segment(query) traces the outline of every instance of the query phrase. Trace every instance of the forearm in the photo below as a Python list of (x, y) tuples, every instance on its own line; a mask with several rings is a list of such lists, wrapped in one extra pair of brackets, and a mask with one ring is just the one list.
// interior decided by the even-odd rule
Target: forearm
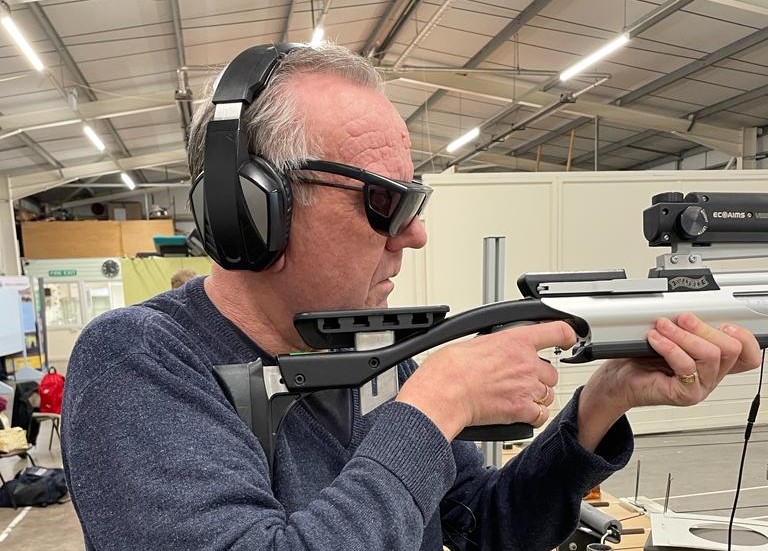
[[(214, 379), (205, 371), (164, 356), (158, 361), (146, 355), (130, 353), (130, 359), (111, 368), (93, 364), (98, 377), (83, 377), (92, 365), (70, 365), (69, 389), (65, 403), (62, 446), (73, 499), (92, 547), (126, 550), (131, 548), (237, 550), (417, 549), (424, 538), (424, 526), (437, 509), (440, 500), (456, 477), (449, 444), (425, 416), (402, 404), (385, 404), (363, 420), (356, 419), (360, 441), (353, 458), (318, 425), (307, 411), (298, 404), (284, 420), (275, 468), (271, 471), (257, 441), (224, 398)], [(130, 400), (114, 400), (113, 396), (130, 396)]]
[[(626, 419), (615, 423), (607, 432), (596, 454), (580, 445), (578, 438), (578, 412), (581, 395), (578, 391), (576, 396), (550, 424), (517, 458), (509, 462), (503, 469), (491, 474), (480, 465), (467, 466), (466, 460), (457, 459), (458, 480), (443, 506), (443, 519), (448, 518), (455, 525), (472, 525), (476, 518), (477, 529), (467, 538), (480, 542), (480, 548), (549, 549), (557, 545), (572, 531), (578, 518), (578, 509), (581, 498), (592, 487), (626, 464), (632, 454), (632, 434)], [(468, 508), (474, 512), (474, 518), (462, 518)]]
[(601, 393), (596, 385), (591, 386), (587, 384), (582, 390), (579, 401), (577, 414), (578, 442), (587, 451), (594, 453), (600, 443), (608, 432), (622, 416), (626, 413), (626, 409), (607, 396)]

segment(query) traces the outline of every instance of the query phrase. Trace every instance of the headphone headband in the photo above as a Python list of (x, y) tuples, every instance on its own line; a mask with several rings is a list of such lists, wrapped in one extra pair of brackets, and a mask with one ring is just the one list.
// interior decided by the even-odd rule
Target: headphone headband
[(213, 119), (207, 122), (203, 169), (190, 190), (190, 201), (195, 221), (205, 249), (211, 258), (226, 269), (259, 271), (271, 266), (284, 252), (287, 244), (292, 208), (291, 186), (271, 163), (250, 151), (243, 115), (251, 103), (262, 93), (282, 59), (288, 52), (303, 46), (299, 44), (278, 44), (251, 47), (238, 54), (222, 73), (212, 99), (215, 109)]
[(284, 44), (254, 46), (243, 51), (232, 60), (223, 71), (213, 96), (212, 102), (217, 105), (222, 103), (243, 102), (249, 105), (256, 99), (266, 86), (274, 70), (279, 64), (283, 56), (302, 45), (293, 43), (282, 43)]

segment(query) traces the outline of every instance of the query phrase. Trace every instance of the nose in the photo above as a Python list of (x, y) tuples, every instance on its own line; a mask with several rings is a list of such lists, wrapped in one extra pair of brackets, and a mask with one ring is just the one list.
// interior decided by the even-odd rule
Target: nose
[(415, 217), (401, 234), (394, 237), (390, 237), (387, 241), (386, 247), (389, 251), (394, 252), (407, 248), (418, 249), (422, 248), (426, 245), (428, 238), (426, 228), (424, 223), (419, 217)]

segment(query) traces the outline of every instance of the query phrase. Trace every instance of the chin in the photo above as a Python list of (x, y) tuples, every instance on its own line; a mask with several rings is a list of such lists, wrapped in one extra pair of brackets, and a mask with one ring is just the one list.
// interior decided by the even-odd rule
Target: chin
[(388, 293), (384, 297), (378, 296), (380, 297), (373, 296), (368, 299), (363, 307), (364, 308), (388, 308)]

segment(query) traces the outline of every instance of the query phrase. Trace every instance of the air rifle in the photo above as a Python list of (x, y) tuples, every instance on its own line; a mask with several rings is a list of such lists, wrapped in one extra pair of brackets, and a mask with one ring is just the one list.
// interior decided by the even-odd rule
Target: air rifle
[[(644, 234), (651, 247), (671, 247), (671, 252), (657, 257), (657, 264), (645, 279), (629, 279), (624, 270), (524, 274), (517, 280), (523, 299), (488, 304), (447, 318), (448, 306), (439, 306), (305, 313), (296, 315), (294, 325), (308, 346), (325, 352), (277, 356), (275, 365), (266, 365), (260, 360), (240, 365), (217, 366), (214, 371), (232, 404), (260, 441), (271, 464), (280, 423), (296, 400), (322, 389), (358, 388), (415, 355), (460, 337), (493, 332), (515, 324), (563, 320), (573, 326), (578, 338), (569, 355), (560, 359), (565, 363), (579, 363), (612, 358), (656, 356), (645, 335), (659, 316), (674, 318), (682, 312), (692, 312), (705, 322), (716, 327), (726, 322), (742, 325), (755, 335), (762, 349), (768, 347), (768, 271), (713, 273), (704, 262), (711, 260), (768, 257), (768, 193), (667, 193), (653, 196), (652, 206), (644, 211)], [(533, 436), (530, 424), (468, 426), (458, 437), (462, 439), (488, 441), (514, 440)], [(386, 335), (391, 343), (381, 348), (361, 349), (362, 339), (377, 334)]]

